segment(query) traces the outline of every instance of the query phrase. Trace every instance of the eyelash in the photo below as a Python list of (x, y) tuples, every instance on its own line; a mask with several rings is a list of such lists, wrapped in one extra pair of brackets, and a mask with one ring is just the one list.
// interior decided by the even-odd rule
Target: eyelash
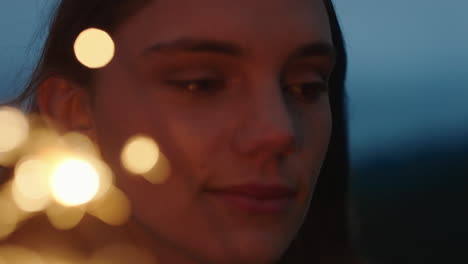
[[(184, 90), (191, 93), (195, 93), (214, 94), (219, 91), (223, 89), (224, 83), (223, 79), (207, 78), (202, 78), (198, 79), (178, 80), (170, 80), (166, 81), (167, 84)], [(307, 104), (311, 104), (318, 100), (321, 94), (328, 92), (328, 84), (321, 82), (305, 82), (289, 85), (283, 84), (282, 86), (288, 89), (294, 97), (303, 102)], [(311, 94), (306, 92), (313, 92)], [(195, 87), (191, 86), (195, 84)]]
[[(201, 92), (206, 93), (214, 93), (222, 89), (223, 83), (224, 82), (220, 79), (208, 78), (202, 78), (198, 79), (178, 80), (170, 80), (166, 81), (167, 84), (173, 86), (177, 87), (191, 93)], [(197, 87), (203, 87), (201, 88), (190, 88), (191, 84), (196, 84)]]
[(311, 104), (315, 102), (319, 99), (321, 95), (328, 92), (328, 85), (327, 83), (319, 82), (303, 82), (305, 83), (301, 83), (290, 85), (285, 85), (285, 87), (289, 87), (289, 89), (288, 89), (294, 97), (303, 102), (307, 104)]

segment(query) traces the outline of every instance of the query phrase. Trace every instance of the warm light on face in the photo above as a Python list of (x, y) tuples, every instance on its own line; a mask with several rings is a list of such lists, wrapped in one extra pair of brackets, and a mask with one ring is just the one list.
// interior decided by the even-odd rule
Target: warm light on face
[(144, 136), (137, 136), (130, 139), (124, 147), (121, 155), (121, 159), (124, 167), (130, 172), (134, 174), (144, 174), (150, 171), (156, 164), (158, 160), (159, 156), (159, 149), (157, 145), (154, 140), (148, 137)]
[(45, 264), (45, 263), (39, 254), (29, 249), (23, 247), (10, 245), (2, 245), (0, 248), (0, 260), (2, 260), (8, 264), (12, 263), (25, 264)]
[(50, 193), (48, 183), (49, 168), (47, 163), (38, 159), (31, 158), (18, 162), (18, 163), (15, 169), (15, 176), (12, 188), (13, 197), (18, 207), (25, 211), (30, 212), (40, 211), (46, 207), (50, 200)]
[(82, 160), (76, 159), (66, 159), (59, 163), (53, 172), (50, 181), (50, 185), (53, 197), (55, 198), (57, 202), (66, 206), (74, 206), (86, 203), (93, 199), (99, 190), (99, 175), (95, 168), (90, 164)]
[(75, 55), (79, 62), (85, 66), (89, 68), (101, 68), (107, 65), (112, 59), (114, 55), (115, 49), (115, 45), (112, 39), (109, 34), (102, 30), (94, 28), (90, 28), (81, 32), (75, 41), (74, 45), (74, 49)]
[(10, 199), (5, 199), (1, 197), (0, 198), (0, 210), (1, 214), (0, 221), (0, 240), (4, 239), (5, 238), (9, 235), (15, 230), (20, 217), (20, 213), (19, 213), (17, 208), (16, 207), (11, 201)]
[(121, 263), (127, 263), (150, 264), (155, 264), (159, 263), (151, 252), (143, 248), (134, 245), (130, 243), (126, 243), (118, 242), (106, 246), (96, 251), (91, 258), (90, 263), (95, 264)]
[(21, 111), (14, 108), (8, 107), (0, 107), (0, 152), (8, 152), (13, 150), (23, 143), (27, 139), (29, 131), (29, 124), (27, 119)]

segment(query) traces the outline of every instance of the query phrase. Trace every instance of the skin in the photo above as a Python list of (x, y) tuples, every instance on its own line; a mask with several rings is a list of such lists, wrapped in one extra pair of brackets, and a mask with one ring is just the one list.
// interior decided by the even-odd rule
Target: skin
[[(133, 224), (143, 230), (160, 263), (273, 263), (278, 260), (294, 237), (304, 218), (327, 148), (331, 131), (331, 114), (327, 92), (305, 85), (312, 82), (326, 85), (333, 66), (333, 58), (325, 54), (295, 58), (290, 57), (297, 48), (307, 43), (325, 43), (332, 46), (331, 33), (325, 8), (321, 0), (196, 0), (159, 0), (150, 3), (127, 20), (118, 28), (113, 36), (116, 46), (116, 55), (109, 65), (97, 71), (94, 97), (91, 103), (79, 96), (73, 97), (82, 108), (73, 108), (45, 92), (41, 102), (42, 110), (52, 116), (69, 112), (77, 118), (61, 118), (79, 124), (67, 124), (68, 127), (78, 127), (93, 138), (100, 146), (103, 156), (117, 175), (117, 184), (132, 202)], [(297, 191), (284, 214), (253, 214), (231, 208), (208, 190), (252, 182), (266, 184), (284, 184)], [(153, 137), (171, 164), (171, 175), (165, 184), (154, 185), (125, 171), (120, 163), (120, 153), (126, 141), (135, 134), (145, 134)], [(241, 57), (211, 52), (175, 51), (148, 51), (154, 44), (170, 42), (181, 38), (218, 40), (239, 46), (243, 50)], [(202, 82), (184, 86), (170, 85), (169, 80), (213, 79), (222, 80), (204, 87)]]

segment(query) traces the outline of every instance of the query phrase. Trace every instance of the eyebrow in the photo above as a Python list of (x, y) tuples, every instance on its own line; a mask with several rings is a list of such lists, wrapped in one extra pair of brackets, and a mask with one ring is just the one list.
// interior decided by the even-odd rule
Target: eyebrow
[(336, 60), (337, 54), (333, 46), (330, 44), (326, 42), (317, 42), (313, 43), (308, 43), (298, 48), (289, 56), (288, 61), (290, 61), (296, 59), (311, 57), (315, 57), (319, 56), (323, 57), (327, 57), (334, 61)]
[(244, 52), (241, 47), (235, 44), (223, 41), (202, 39), (181, 38), (173, 41), (160, 43), (155, 44), (146, 49), (142, 54), (155, 53), (172, 53), (183, 52), (206, 53), (214, 53), (226, 55), (234, 57), (238, 57), (245, 56)]
[[(244, 49), (240, 46), (234, 43), (224, 41), (205, 39), (182, 38), (171, 41), (159, 43), (152, 45), (143, 51), (143, 55), (146, 55), (150, 53), (175, 53), (182, 52), (205, 53), (211, 53), (230, 56), (233, 57), (242, 57), (247, 55)], [(288, 61), (301, 58), (320, 56), (326, 56), (333, 60), (336, 58), (336, 52), (332, 45), (326, 42), (315, 42), (313, 43), (307, 43), (295, 49), (288, 58)]]

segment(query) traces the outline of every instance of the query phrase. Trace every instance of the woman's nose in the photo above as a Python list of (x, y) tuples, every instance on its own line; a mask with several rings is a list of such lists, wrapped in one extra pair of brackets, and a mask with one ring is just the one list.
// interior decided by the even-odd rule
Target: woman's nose
[(239, 153), (254, 155), (263, 160), (268, 159), (278, 159), (294, 151), (296, 142), (296, 134), (295, 136), (293, 113), (288, 107), (285, 101), (279, 83), (269, 87), (262, 92), (262, 89), (258, 89), (250, 98), (246, 100), (243, 111), (241, 110), (244, 119), (242, 125), (237, 132), (234, 142)]

